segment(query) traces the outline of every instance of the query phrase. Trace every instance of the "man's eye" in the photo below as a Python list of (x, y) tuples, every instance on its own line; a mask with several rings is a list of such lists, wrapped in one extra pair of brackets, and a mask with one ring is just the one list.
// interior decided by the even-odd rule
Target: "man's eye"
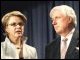
[(55, 17), (58, 18), (62, 18), (60, 17)]

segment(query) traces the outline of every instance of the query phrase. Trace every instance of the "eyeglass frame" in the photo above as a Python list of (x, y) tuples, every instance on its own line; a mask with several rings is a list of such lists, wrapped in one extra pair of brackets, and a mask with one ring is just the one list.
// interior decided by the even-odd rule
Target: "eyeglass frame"
[(8, 26), (9, 25), (14, 27), (18, 25), (20, 26), (24, 26), (25, 24), (23, 22), (15, 23), (16, 22), (9, 24), (5, 25)]

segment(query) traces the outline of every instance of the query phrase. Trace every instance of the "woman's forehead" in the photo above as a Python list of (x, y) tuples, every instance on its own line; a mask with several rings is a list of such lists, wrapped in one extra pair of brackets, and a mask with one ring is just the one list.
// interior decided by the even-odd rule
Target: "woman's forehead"
[(19, 17), (15, 16), (11, 16), (8, 21), (9, 22), (23, 22), (23, 20)]

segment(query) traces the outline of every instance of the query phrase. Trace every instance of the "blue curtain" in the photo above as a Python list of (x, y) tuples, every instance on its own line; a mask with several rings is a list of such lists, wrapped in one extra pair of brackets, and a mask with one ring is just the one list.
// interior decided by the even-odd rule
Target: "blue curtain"
[[(1, 1), (1, 16), (2, 16), (6, 13), (13, 10), (19, 10), (25, 14), (28, 19), (27, 22), (28, 23), (24, 26), (26, 26), (25, 29), (25, 34), (28, 38), (27, 42), (26, 43), (30, 45), (35, 47), (37, 50), (38, 54), (38, 58), (41, 59), (45, 59), (45, 46), (52, 41), (53, 41), (54, 37), (55, 39), (57, 35), (54, 30), (54, 29), (51, 24), (51, 19), (50, 21), (49, 13), (52, 7), (56, 6), (57, 5), (65, 4), (70, 6), (73, 7), (76, 12), (78, 20), (77, 18), (78, 22), (78, 26), (77, 27), (79, 30), (79, 1)], [(1, 42), (2, 40), (3, 42), (4, 38), (2, 34), (3, 33), (2, 30), (3, 31), (1, 27), (0, 31), (1, 29)]]

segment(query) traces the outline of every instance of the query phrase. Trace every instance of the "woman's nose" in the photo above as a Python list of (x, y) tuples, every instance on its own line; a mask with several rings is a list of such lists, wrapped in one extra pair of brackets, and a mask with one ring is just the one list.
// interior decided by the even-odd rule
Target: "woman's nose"
[(21, 27), (18, 23), (16, 27), (19, 28)]

